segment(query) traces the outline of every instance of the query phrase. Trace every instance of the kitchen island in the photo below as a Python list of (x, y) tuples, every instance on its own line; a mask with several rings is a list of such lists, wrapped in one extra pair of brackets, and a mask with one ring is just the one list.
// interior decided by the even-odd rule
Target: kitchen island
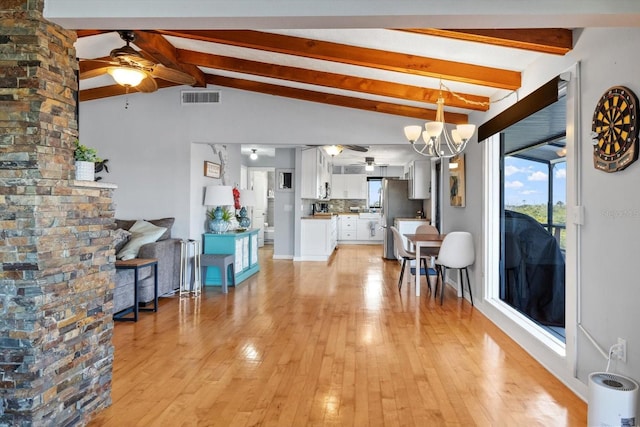
[(315, 215), (307, 216), (301, 218), (301, 233), (300, 256), (294, 258), (294, 261), (328, 261), (337, 246), (337, 216), (330, 214)]

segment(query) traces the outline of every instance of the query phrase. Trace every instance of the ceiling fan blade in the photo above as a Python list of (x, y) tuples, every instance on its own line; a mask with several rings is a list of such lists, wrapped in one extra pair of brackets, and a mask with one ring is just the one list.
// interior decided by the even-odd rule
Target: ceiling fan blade
[(196, 79), (192, 76), (188, 74), (178, 70), (164, 66), (162, 64), (158, 64), (151, 69), (151, 73), (154, 77), (158, 78), (175, 83), (187, 85), (192, 85), (196, 83)]
[(109, 66), (114, 64), (108, 61), (96, 60), (81, 60), (79, 66), (79, 79), (87, 79), (99, 76), (106, 73)]
[(157, 84), (153, 77), (148, 74), (147, 73), (147, 77), (144, 78), (141, 82), (141, 83), (136, 86), (135, 89), (140, 92), (147, 93), (155, 92), (158, 88)]
[(344, 148), (354, 151), (363, 152), (368, 152), (368, 148), (363, 146), (355, 145), (343, 145)]

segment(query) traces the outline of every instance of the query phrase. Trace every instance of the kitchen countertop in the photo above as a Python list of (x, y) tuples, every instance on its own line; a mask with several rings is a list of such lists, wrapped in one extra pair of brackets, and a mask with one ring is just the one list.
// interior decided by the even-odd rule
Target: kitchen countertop
[(340, 215), (360, 215), (361, 213), (372, 214), (376, 214), (380, 215), (380, 213), (376, 212), (375, 213), (369, 212), (340, 212), (335, 214)]
[(399, 217), (397, 217), (393, 219), (395, 220), (408, 221), (430, 221), (429, 219), (425, 218), (407, 217), (403, 218)]
[(312, 215), (302, 216), (301, 219), (321, 220), (329, 220), (334, 216), (337, 214), (323, 214), (321, 215)]

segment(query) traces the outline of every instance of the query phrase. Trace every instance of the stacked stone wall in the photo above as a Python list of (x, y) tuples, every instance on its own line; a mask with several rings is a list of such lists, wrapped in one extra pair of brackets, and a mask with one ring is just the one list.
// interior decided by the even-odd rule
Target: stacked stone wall
[(114, 214), (112, 199), (113, 185), (74, 182), (73, 142), (78, 138), (76, 105), (77, 87), (77, 62), (74, 49), (75, 33), (48, 22), (42, 18), (43, 1), (9, 0), (0, 3), (0, 426), (53, 425), (57, 426), (86, 424), (92, 413), (110, 404), (110, 394), (113, 351), (111, 340), (113, 325), (111, 317), (114, 270), (111, 232)]

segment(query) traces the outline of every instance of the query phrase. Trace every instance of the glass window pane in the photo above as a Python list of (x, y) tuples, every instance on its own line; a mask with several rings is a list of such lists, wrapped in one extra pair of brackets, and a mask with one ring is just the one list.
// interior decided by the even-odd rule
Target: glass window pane
[(382, 183), (382, 179), (369, 179), (367, 183), (368, 185), (368, 208), (381, 208)]
[(505, 209), (523, 213), (534, 218), (542, 224), (547, 224), (548, 220), (547, 207), (549, 193), (548, 188), (549, 178), (547, 165), (543, 163), (531, 161), (515, 157), (507, 156), (504, 160), (504, 199)]

